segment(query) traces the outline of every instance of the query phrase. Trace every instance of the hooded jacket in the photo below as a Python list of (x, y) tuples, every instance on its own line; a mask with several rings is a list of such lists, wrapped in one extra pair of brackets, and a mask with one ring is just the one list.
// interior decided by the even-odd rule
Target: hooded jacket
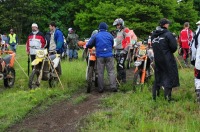
[(93, 35), (89, 41), (86, 46), (88, 48), (92, 48), (94, 45), (96, 49), (96, 56), (99, 57), (112, 57), (113, 55), (112, 51), (114, 42), (114, 39), (112, 35), (108, 32), (107, 31), (108, 27), (106, 23), (105, 22), (101, 22), (103, 23), (100, 23), (99, 28), (99, 32), (97, 34)]
[(155, 43), (152, 41), (152, 45), (154, 53), (155, 65), (155, 77), (156, 85), (158, 86), (162, 86), (165, 88), (171, 88), (179, 86), (179, 81), (177, 64), (173, 54), (177, 49), (177, 42), (175, 38), (171, 32), (170, 32), (165, 28), (157, 27), (155, 31), (153, 33), (151, 37), (152, 40), (153, 40), (159, 36), (160, 41), (158, 42), (160, 43)]

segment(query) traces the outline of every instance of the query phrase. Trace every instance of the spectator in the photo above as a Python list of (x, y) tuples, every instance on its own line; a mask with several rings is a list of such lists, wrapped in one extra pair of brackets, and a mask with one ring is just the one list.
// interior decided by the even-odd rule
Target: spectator
[(50, 43), (49, 47), (49, 51), (52, 52), (57, 51), (58, 54), (62, 54), (63, 51), (64, 39), (62, 31), (58, 28), (57, 27), (55, 22), (51, 22), (49, 25), (49, 26), (51, 33)]
[(35, 58), (37, 48), (38, 49), (44, 48), (46, 45), (46, 41), (44, 36), (42, 32), (39, 31), (38, 26), (36, 23), (33, 23), (31, 27), (32, 27), (32, 31), (29, 35), (26, 43), (26, 51), (28, 55), (29, 53), (31, 60), (32, 62)]
[(200, 56), (199, 58), (200, 54), (200, 47), (199, 49), (200, 41), (200, 22), (199, 20), (196, 24), (198, 25), (197, 30), (195, 32), (191, 47), (192, 53), (191, 60), (191, 64), (195, 66), (194, 71), (195, 75), (194, 73), (195, 77), (195, 89), (197, 96), (197, 102), (200, 103)]
[(155, 78), (153, 87), (152, 91), (153, 99), (156, 100), (156, 95), (160, 96), (159, 95), (159, 90), (162, 85), (164, 88), (164, 96), (166, 100), (170, 101), (172, 100), (171, 95), (173, 86), (174, 87), (180, 86), (179, 85), (179, 81), (177, 64), (173, 54), (177, 49), (177, 42), (175, 38), (171, 32), (168, 29), (170, 22), (165, 18), (164, 18), (160, 21), (159, 25), (153, 33), (151, 38), (152, 40), (152, 45), (154, 53), (155, 67)]
[(68, 43), (69, 51), (69, 61), (72, 61), (73, 58), (78, 59), (78, 54), (77, 50), (78, 46), (78, 37), (79, 37), (76, 33), (75, 35), (75, 31), (71, 28), (69, 28), (68, 31), (69, 32), (67, 37), (66, 42)]
[(113, 37), (109, 32), (107, 32), (108, 27), (106, 23), (105, 22), (101, 22), (99, 26), (99, 33), (93, 35), (89, 41), (86, 46), (88, 48), (92, 48), (94, 45), (96, 49), (97, 62), (98, 76), (98, 89), (101, 94), (104, 90), (104, 72), (105, 66), (109, 77), (110, 83), (110, 88), (114, 91), (112, 92), (117, 92), (115, 72), (114, 69), (114, 62), (112, 50), (114, 42)]
[(6, 33), (5, 32), (2, 36), (2, 40), (5, 41), (5, 44), (8, 44), (8, 37)]
[(16, 34), (15, 34), (13, 29), (10, 29), (10, 33), (8, 37), (8, 42), (10, 46), (10, 49), (15, 52), (16, 52), (16, 50), (18, 43), (18, 38)]

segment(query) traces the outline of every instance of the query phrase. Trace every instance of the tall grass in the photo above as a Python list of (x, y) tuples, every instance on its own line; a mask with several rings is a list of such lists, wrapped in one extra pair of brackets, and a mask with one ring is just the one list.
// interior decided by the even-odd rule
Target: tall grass
[(0, 131), (4, 131), (11, 125), (21, 120), (31, 111), (36, 107), (43, 104), (48, 101), (53, 100), (68, 99), (72, 94), (73, 93), (79, 89), (84, 88), (85, 88), (85, 75), (86, 63), (82, 61), (76, 61), (70, 62), (66, 60), (62, 61), (62, 73), (61, 80), (63, 84), (64, 88), (64, 90), (61, 89), (60, 84), (55, 88), (49, 88), (48, 83), (49, 82), (42, 81), (40, 87), (34, 90), (30, 90), (28, 87), (28, 78), (24, 75), (23, 70), (27, 73), (27, 56), (25, 50), (25, 46), (18, 46), (16, 58), (17, 60), (20, 64), (23, 69), (24, 70), (20, 69), (19, 65), (15, 62), (16, 77), (15, 84), (13, 88), (9, 89), (5, 89), (3, 85), (3, 81), (1, 79), (0, 84)]
[(194, 90), (194, 80), (193, 69), (185, 68), (179, 70), (179, 74), (181, 87), (173, 89), (173, 97), (178, 101), (169, 103), (164, 99), (163, 94), (163, 89), (162, 92), (162, 96), (158, 97), (156, 102), (152, 100), (152, 96), (146, 85), (143, 92), (138, 91), (134, 93), (130, 91), (124, 94), (122, 93), (113, 94), (102, 99), (102, 105), (103, 109), (96, 112), (90, 116), (85, 120), (85, 127), (80, 129), (81, 131), (94, 132), (92, 131), (115, 132), (123, 132), (127, 131), (140, 132), (155, 132), (153, 131), (162, 132), (184, 132), (182, 131), (191, 132), (198, 132), (200, 129), (200, 112), (199, 105), (195, 102), (196, 96)]

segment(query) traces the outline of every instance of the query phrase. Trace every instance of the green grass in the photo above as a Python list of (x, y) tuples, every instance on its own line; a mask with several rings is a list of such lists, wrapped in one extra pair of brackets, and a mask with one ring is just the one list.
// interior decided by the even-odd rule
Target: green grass
[(79, 96), (74, 99), (73, 99), (72, 103), (75, 105), (79, 104), (86, 100), (87, 100), (87, 99), (89, 95), (87, 94), (80, 94)]
[(85, 121), (85, 127), (80, 129), (81, 131), (90, 132), (96, 131), (103, 132), (123, 132), (127, 131), (140, 132), (184, 132), (182, 131), (191, 132), (198, 132), (200, 129), (200, 112), (199, 105), (195, 101), (196, 96), (194, 90), (194, 80), (193, 69), (180, 69), (179, 72), (181, 86), (179, 88), (173, 89), (173, 97), (178, 101), (170, 103), (164, 100), (163, 93), (162, 89), (162, 96), (158, 98), (156, 102), (152, 100), (151, 92), (147, 86), (144, 87), (144, 91), (140, 93), (139, 89), (135, 94), (131, 91), (124, 93), (118, 93), (108, 96), (102, 100), (102, 109), (95, 113), (89, 116)]
[[(16, 77), (15, 84), (13, 88), (9, 89), (5, 89), (3, 85), (3, 81), (1, 79), (0, 84), (0, 131), (5, 131), (8, 127), (17, 122), (22, 120), (25, 116), (37, 107), (39, 106), (43, 106), (47, 102), (52, 103), (59, 100), (65, 99), (69, 99), (73, 93), (74, 93), (79, 89), (85, 88), (85, 73), (86, 63), (82, 61), (75, 61), (70, 63), (66, 60), (65, 59), (62, 63), (62, 71), (63, 73), (61, 77), (61, 80), (63, 84), (64, 88), (64, 90), (62, 90), (60, 84), (55, 88), (49, 88), (48, 83), (49, 82), (42, 81), (40, 87), (34, 90), (29, 90), (28, 85), (28, 79), (24, 74), (17, 63), (15, 63)], [(25, 46), (18, 46), (16, 58), (17, 60), (20, 64), (25, 72), (27, 73), (27, 56), (25, 50)]]
[[(151, 92), (149, 91), (149, 87), (145, 86), (143, 92), (138, 91), (135, 93), (132, 92), (132, 82), (130, 81), (126, 84), (120, 87), (121, 92), (109, 94), (102, 99), (102, 109), (89, 116), (85, 121), (84, 128), (81, 128), (82, 131), (94, 131), (117, 132), (132, 131), (141, 132), (162, 131), (166, 132), (177, 131), (195, 132), (200, 130), (199, 121), (200, 123), (200, 112), (199, 107), (195, 101), (194, 82), (193, 69), (180, 69), (179, 72), (181, 86), (173, 90), (173, 97), (179, 101), (170, 103), (164, 100), (163, 96), (159, 97), (156, 102), (152, 101)], [(10, 89), (3, 88), (3, 81), (0, 81), (0, 131), (4, 131), (13, 124), (20, 121), (28, 114), (34, 112), (35, 108), (43, 108), (40, 110), (43, 110), (49, 105), (63, 99), (68, 99), (79, 89), (84, 89), (86, 92), (85, 85), (85, 73), (86, 63), (79, 60), (70, 63), (66, 60), (62, 62), (62, 69), (63, 73), (61, 77), (61, 80), (64, 86), (64, 90), (61, 89), (60, 85), (56, 88), (49, 88), (48, 82), (42, 81), (40, 88), (33, 90), (28, 90), (28, 80), (17, 64), (15, 62), (16, 80), (14, 87)], [(18, 46), (17, 59), (27, 74), (27, 57), (24, 46)], [(81, 94), (71, 102), (75, 105), (80, 103), (87, 99), (88, 95), (86, 94)]]

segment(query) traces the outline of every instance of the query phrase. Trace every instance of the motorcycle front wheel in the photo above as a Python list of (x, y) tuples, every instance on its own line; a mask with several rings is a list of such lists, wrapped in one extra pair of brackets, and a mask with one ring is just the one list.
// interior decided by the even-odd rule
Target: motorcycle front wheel
[(11, 88), (14, 84), (15, 82), (15, 72), (14, 68), (10, 67), (12, 68), (8, 68), (8, 74), (5, 76), (7, 76), (4, 80), (4, 85), (7, 89), (7, 87)]
[(40, 84), (39, 83), (38, 79), (39, 75), (39, 71), (38, 71), (34, 69), (31, 74), (29, 78), (29, 84), (28, 85), (30, 89), (33, 89), (39, 87)]
[(49, 81), (49, 87), (51, 88), (55, 88), (58, 84), (58, 78), (56, 77), (52, 77)]
[(139, 69), (134, 73), (133, 82), (133, 91), (136, 91), (136, 88), (141, 85), (141, 79), (142, 71), (143, 70)]

